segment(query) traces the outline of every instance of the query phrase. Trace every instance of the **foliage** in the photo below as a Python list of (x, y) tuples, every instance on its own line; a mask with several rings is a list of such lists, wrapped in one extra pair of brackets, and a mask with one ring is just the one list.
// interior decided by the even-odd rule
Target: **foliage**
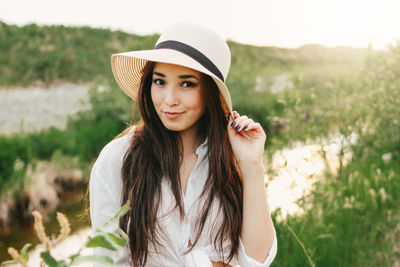
[(0, 136), (0, 192), (1, 192), (8, 188), (17, 187), (19, 190), (23, 184), (23, 174), (25, 173), (28, 163), (31, 161), (33, 154), (32, 148), (29, 145), (28, 140), (20, 136), (16, 136), (8, 137)]
[(114, 53), (139, 48), (152, 48), (156, 35), (143, 37), (118, 31), (111, 31), (107, 29), (93, 29), (89, 27), (66, 27), (62, 25), (54, 26), (39, 26), (35, 24), (29, 24), (22, 27), (7, 24), (0, 21), (0, 66), (0, 85), (9, 86), (21, 85), (26, 86), (37, 82), (46, 85), (57, 80), (76, 82), (91, 81), (98, 77), (105, 77), (112, 80), (112, 74), (110, 66), (110, 56)]
[(87, 111), (81, 111), (69, 118), (66, 131), (53, 127), (38, 132), (17, 134), (10, 136), (0, 136), (0, 194), (5, 190), (18, 191), (23, 188), (25, 180), (24, 175), (26, 170), (29, 165), (34, 165), (35, 160), (51, 160), (55, 153), (61, 153), (68, 156), (78, 156), (82, 166), (87, 166), (89, 162), (98, 155), (100, 149), (112, 138), (124, 129), (129, 121), (129, 117), (131, 106), (131, 100), (123, 94), (122, 90), (110, 87), (105, 87), (95, 82), (89, 91), (89, 100), (93, 108)]
[(99, 151), (109, 140), (123, 130), (130, 121), (130, 112), (132, 101), (119, 89), (115, 87), (106, 87), (96, 83), (89, 89), (89, 100), (92, 107), (92, 110), (80, 111), (68, 119), (67, 132), (69, 132), (73, 141), (73, 150), (71, 153), (80, 157), (83, 161), (88, 162), (98, 155)]
[[(119, 247), (125, 247), (129, 237), (118, 227), (114, 232), (110, 232), (103, 230), (108, 225), (114, 221), (118, 220), (122, 216), (130, 210), (129, 201), (117, 211), (115, 215), (108, 220), (100, 227), (94, 230), (91, 236), (87, 240), (79, 249), (77, 252), (63, 259), (57, 259), (51, 255), (51, 251), (56, 245), (67, 238), (70, 233), (70, 228), (68, 219), (63, 214), (58, 212), (57, 216), (60, 226), (60, 234), (55, 238), (50, 239), (46, 234), (42, 217), (39, 212), (35, 211), (33, 213), (35, 220), (34, 226), (37, 236), (44, 248), (40, 254), (41, 260), (42, 258), (41, 266), (58, 267), (64, 267), (76, 265), (86, 262), (93, 262), (111, 266), (115, 266), (112, 258), (108, 256), (98, 255), (81, 255), (84, 248), (91, 248), (100, 247), (117, 252)], [(18, 263), (23, 266), (28, 266), (29, 257), (28, 256), (27, 251), (31, 246), (31, 244), (27, 244), (19, 251), (11, 247), (8, 249), (9, 253), (13, 259), (1, 263), (1, 266)]]
[[(298, 202), (307, 212), (301, 216), (290, 216), (283, 222), (276, 223), (280, 248), (275, 264), (281, 266), (309, 265), (307, 257), (298, 242), (289, 230), (289, 225), (304, 244), (316, 265), (323, 266), (394, 266), (399, 260), (400, 251), (397, 244), (400, 239), (400, 213), (397, 207), (400, 205), (400, 199), (396, 196), (400, 190), (400, 78), (400, 43), (387, 53), (370, 52), (362, 68), (351, 86), (342, 87), (338, 84), (331, 85), (333, 90), (342, 97), (332, 101), (336, 120), (334, 129), (346, 136), (352, 134), (357, 135), (357, 142), (344, 147), (352, 152), (352, 161), (340, 169), (337, 176), (327, 173), (325, 179), (317, 182), (313, 192)], [(330, 125), (325, 121), (331, 117), (328, 111), (320, 114), (322, 127)], [(320, 124), (306, 125), (320, 130)], [(289, 260), (285, 255), (291, 255), (296, 261)], [(318, 106), (315, 102), (310, 107)], [(312, 129), (305, 132), (313, 133)]]

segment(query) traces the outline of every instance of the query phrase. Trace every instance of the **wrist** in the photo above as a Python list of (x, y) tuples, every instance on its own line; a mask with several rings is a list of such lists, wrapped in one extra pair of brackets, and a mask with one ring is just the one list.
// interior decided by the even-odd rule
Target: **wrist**
[(262, 161), (260, 162), (248, 162), (245, 164), (239, 165), (243, 179), (246, 180), (260, 180), (264, 181), (265, 172), (265, 168), (263, 163)]
[(251, 160), (247, 159), (238, 159), (237, 157), (237, 162), (241, 170), (260, 169), (265, 169), (262, 156), (261, 158)]

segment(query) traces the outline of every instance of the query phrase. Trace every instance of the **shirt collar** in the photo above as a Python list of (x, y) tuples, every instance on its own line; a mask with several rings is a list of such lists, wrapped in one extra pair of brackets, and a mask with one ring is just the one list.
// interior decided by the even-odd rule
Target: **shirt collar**
[(208, 137), (206, 137), (203, 143), (199, 145), (196, 149), (196, 154), (199, 155), (200, 153), (204, 153), (207, 149), (208, 147), (207, 145), (208, 141)]

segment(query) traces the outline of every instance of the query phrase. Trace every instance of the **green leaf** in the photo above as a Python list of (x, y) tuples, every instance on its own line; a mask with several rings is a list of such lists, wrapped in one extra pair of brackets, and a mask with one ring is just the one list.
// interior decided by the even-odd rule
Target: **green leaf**
[(99, 264), (114, 266), (113, 260), (109, 257), (107, 256), (93, 255), (89, 255), (87, 256), (78, 256), (73, 259), (71, 263), (71, 265), (74, 265), (86, 262), (90, 262), (101, 263)]
[(17, 264), (18, 263), (14, 260), (9, 260), (2, 262), (1, 265), (2, 266), (13, 264)]
[(48, 251), (44, 251), (40, 253), (40, 256), (47, 265), (51, 267), (57, 267), (57, 262), (51, 255)]
[(50, 252), (46, 251), (44, 251), (40, 253), (40, 256), (46, 264), (50, 267), (67, 267), (67, 263), (63, 260), (58, 261), (52, 256), (51, 256)]
[(112, 233), (107, 233), (107, 234), (113, 242), (114, 243), (122, 247), (125, 247), (126, 245), (126, 240), (117, 236), (116, 234)]
[(129, 240), (129, 239), (127, 235), (121, 228), (117, 228), (116, 231), (127, 243)]
[(108, 220), (106, 221), (104, 225), (106, 225), (110, 223), (110, 222), (115, 220), (124, 215), (130, 210), (130, 201), (128, 200), (115, 214), (115, 215)]
[(90, 237), (86, 244), (86, 247), (102, 247), (111, 250), (115, 251), (117, 250), (113, 244), (107, 239), (110, 239), (106, 237), (101, 235), (98, 235), (94, 237)]
[(63, 260), (58, 261), (53, 257), (51, 256), (50, 252), (46, 251), (44, 251), (40, 253), (40, 256), (49, 267), (67, 267), (67, 263)]
[(80, 254), (78, 253), (74, 254), (73, 254), (68, 257), (69, 258), (71, 263), (73, 262), (75, 258), (80, 256)]
[(57, 267), (67, 267), (67, 262), (66, 264), (65, 260), (61, 260), (57, 262)]
[(29, 257), (28, 256), (27, 251), (32, 245), (29, 243), (25, 244), (24, 247), (20, 250), (20, 254), (22, 258), (26, 261), (28, 261)]

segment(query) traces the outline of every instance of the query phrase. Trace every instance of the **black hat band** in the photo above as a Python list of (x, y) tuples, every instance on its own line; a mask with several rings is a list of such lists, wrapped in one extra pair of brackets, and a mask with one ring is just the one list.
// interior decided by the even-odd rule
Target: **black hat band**
[(194, 47), (188, 45), (181, 42), (170, 40), (159, 43), (155, 47), (155, 49), (161, 49), (165, 48), (168, 49), (172, 49), (183, 53), (192, 58), (201, 64), (201, 65), (214, 74), (224, 82), (224, 78), (222, 74), (216, 65), (206, 56)]

